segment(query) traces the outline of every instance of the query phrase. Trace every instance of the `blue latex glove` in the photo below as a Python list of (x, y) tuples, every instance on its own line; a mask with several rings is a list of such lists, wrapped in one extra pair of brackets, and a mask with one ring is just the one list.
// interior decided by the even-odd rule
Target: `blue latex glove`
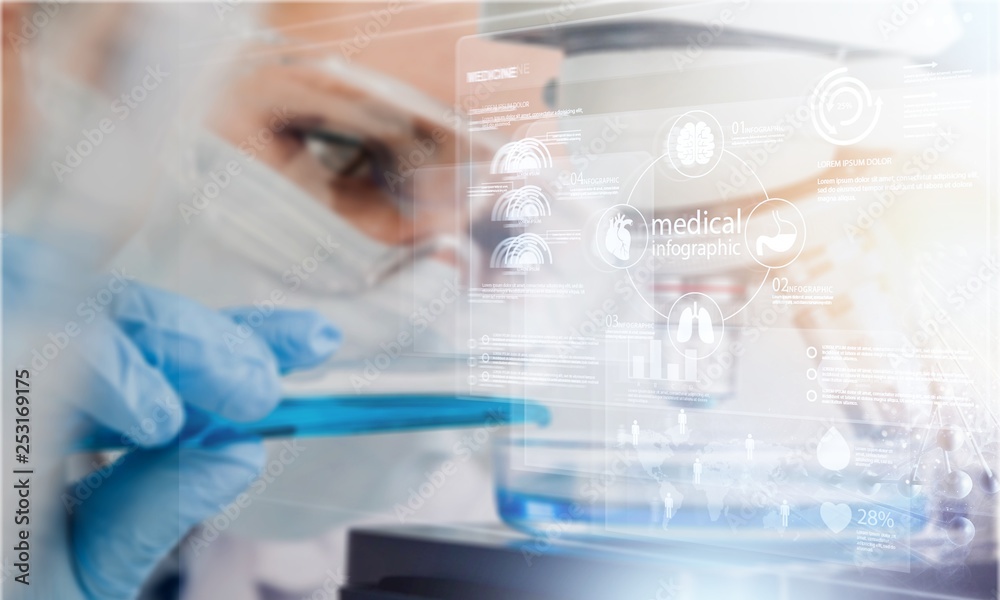
[[(100, 335), (91, 339), (89, 396), (82, 407), (101, 424), (127, 434), (129, 440), (142, 447), (156, 448), (180, 434), (206, 436), (201, 427), (217, 427), (203, 418), (184, 427), (185, 405), (235, 421), (257, 420), (271, 411), (280, 400), (280, 373), (316, 365), (330, 355), (339, 343), (339, 333), (316, 312), (276, 310), (266, 317), (256, 309), (236, 309), (222, 315), (181, 297), (133, 284), (115, 299), (111, 317)], [(191, 527), (218, 512), (245, 488), (264, 464), (265, 454), (261, 442), (249, 439), (244, 442), (180, 449), (174, 444), (161, 449), (134, 451), (118, 462), (107, 482), (77, 509), (72, 525), (73, 546), (81, 588), (94, 599), (131, 599), (157, 563)]]
[[(319, 364), (339, 346), (339, 332), (316, 312), (275, 310), (266, 315), (254, 308), (216, 312), (183, 297), (128, 282), (68, 349), (80, 355), (72, 390), (73, 403), (93, 421), (122, 433), (134, 448), (105, 470), (100, 483), (83, 498), (74, 497), (70, 485), (66, 535), (53, 535), (42, 559), (51, 568), (28, 592), (61, 599), (124, 600), (134, 598), (155, 566), (194, 525), (215, 514), (234, 499), (262, 469), (266, 454), (260, 440), (219, 435), (226, 443), (213, 443), (213, 430), (221, 427), (210, 418), (213, 413), (235, 421), (255, 420), (269, 413), (280, 401), (280, 373)], [(80, 293), (57, 287), (66, 283), (49, 269), (38, 269), (32, 242), (4, 239), (5, 323), (15, 323), (21, 311), (33, 319), (45, 311), (38, 308), (57, 293)], [(177, 436), (197, 436), (207, 441), (200, 446), (179, 446)]]

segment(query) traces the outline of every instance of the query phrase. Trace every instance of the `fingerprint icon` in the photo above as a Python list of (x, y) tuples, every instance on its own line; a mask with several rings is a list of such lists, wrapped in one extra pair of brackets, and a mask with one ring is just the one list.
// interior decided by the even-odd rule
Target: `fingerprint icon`
[(521, 174), (552, 167), (552, 158), (550, 152), (543, 142), (534, 138), (527, 138), (505, 144), (496, 153), (491, 164), (491, 174)]
[(495, 205), (491, 215), (493, 221), (518, 221), (543, 217), (551, 215), (551, 205), (539, 186), (528, 185), (523, 187), (509, 190), (502, 195)]
[(552, 263), (552, 256), (550, 248), (543, 238), (535, 234), (529, 233), (525, 233), (503, 240), (493, 251), (490, 262), (491, 268), (497, 268), (527, 270), (537, 270), (538, 266)]

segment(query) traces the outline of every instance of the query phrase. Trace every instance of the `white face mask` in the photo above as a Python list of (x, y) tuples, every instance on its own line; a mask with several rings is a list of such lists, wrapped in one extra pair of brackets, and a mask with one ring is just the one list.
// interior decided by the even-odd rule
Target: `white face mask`
[[(265, 312), (270, 307), (316, 309), (342, 329), (343, 345), (330, 362), (331, 367), (362, 371), (380, 354), (389, 354), (391, 363), (409, 355), (451, 354), (455, 348), (453, 331), (459, 299), (457, 270), (429, 257), (448, 240), (431, 241), (415, 248), (389, 246), (370, 238), (266, 165), (249, 159), (224, 142), (206, 133), (199, 136), (191, 161), (176, 179), (183, 189), (168, 192), (174, 197), (164, 202), (167, 219), (152, 219), (141, 243), (123, 253), (124, 258), (146, 254), (137, 270), (142, 278), (214, 306), (255, 305)], [(368, 387), (364, 380), (354, 385), (357, 392)]]
[[(285, 385), (293, 391), (386, 392), (405, 378), (409, 386), (399, 391), (413, 392), (430, 370), (454, 385), (455, 327), (462, 302), (457, 269), (429, 257), (446, 239), (415, 248), (389, 246), (370, 238), (287, 179), (260, 162), (248, 160), (229, 144), (204, 132), (198, 138), (183, 172), (169, 178), (176, 185), (162, 191), (162, 214), (151, 215), (144, 235), (119, 255), (140, 279), (178, 292), (215, 307), (246, 306), (312, 309), (324, 314), (343, 332), (343, 344), (325, 367), (291, 377)], [(255, 502), (230, 531), (252, 536), (309, 537), (356, 517), (358, 510), (391, 512), (392, 504), (423, 480), (423, 474), (448, 456), (460, 433), (433, 432), (365, 437), (307, 439), (296, 442), (306, 448), (282, 477), (280, 485), (268, 486), (265, 496), (276, 500)], [(297, 498), (297, 518), (289, 520), (284, 498)], [(273, 452), (282, 452), (281, 439), (271, 445)], [(390, 376), (404, 370), (406, 377)]]

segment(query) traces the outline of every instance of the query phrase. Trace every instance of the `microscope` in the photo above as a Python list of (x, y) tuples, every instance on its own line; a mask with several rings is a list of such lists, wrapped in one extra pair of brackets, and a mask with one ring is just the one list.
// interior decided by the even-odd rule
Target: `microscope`
[(489, 164), (470, 164), (466, 189), (479, 262), (469, 267), (468, 389), (544, 400), (554, 413), (549, 429), (516, 431), (496, 443), (497, 510), (507, 527), (360, 529), (352, 533), (348, 598), (759, 598), (836, 597), (907, 598), (922, 594), (984, 599), (996, 588), (995, 521), (997, 455), (995, 289), (990, 267), (996, 230), (989, 156), (989, 63), (997, 58), (982, 32), (995, 26), (995, 9), (985, 4), (792, 1), (485, 3), (480, 34), (462, 41), (459, 53), (460, 108), (468, 114), (470, 147), (482, 135), (505, 140)]

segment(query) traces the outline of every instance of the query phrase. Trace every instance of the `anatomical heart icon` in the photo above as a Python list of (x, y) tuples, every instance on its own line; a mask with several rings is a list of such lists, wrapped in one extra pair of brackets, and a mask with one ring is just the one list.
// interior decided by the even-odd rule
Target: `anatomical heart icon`
[(627, 227), (633, 223), (632, 219), (627, 219), (624, 215), (619, 213), (616, 217), (612, 218), (606, 236), (606, 249), (617, 258), (623, 261), (627, 261), (630, 255), (631, 235)]

